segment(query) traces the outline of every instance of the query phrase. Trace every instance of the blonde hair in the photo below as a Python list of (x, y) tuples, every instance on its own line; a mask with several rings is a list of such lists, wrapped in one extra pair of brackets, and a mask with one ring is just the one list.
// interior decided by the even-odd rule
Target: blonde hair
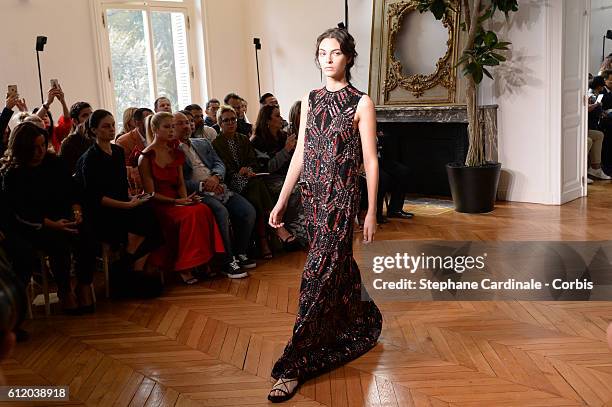
[(221, 105), (219, 108), (218, 112), (217, 110), (217, 122), (220, 126), (221, 120), (221, 118), (222, 114), (227, 112), (230, 111), (237, 115), (237, 113), (234, 108), (228, 105)]
[(123, 124), (122, 133), (127, 133), (132, 130), (135, 128), (131, 126), (130, 127), (129, 123), (134, 117), (134, 113), (139, 108), (135, 107), (129, 107), (124, 110), (123, 115)]
[(163, 121), (167, 119), (169, 120), (173, 120), (173, 114), (166, 112), (159, 112), (152, 115), (147, 116), (145, 120), (146, 134), (146, 139), (148, 144), (153, 143), (155, 137), (155, 133), (160, 127)]

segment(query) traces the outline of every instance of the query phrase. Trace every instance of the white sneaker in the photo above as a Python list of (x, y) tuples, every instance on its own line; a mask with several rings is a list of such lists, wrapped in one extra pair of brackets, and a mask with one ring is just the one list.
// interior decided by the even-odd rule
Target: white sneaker
[(587, 177), (587, 184), (593, 184), (594, 182), (593, 180)]
[(596, 169), (590, 168), (587, 171), (589, 175), (591, 175), (593, 177), (604, 180), (608, 180), (612, 179), (612, 177), (609, 176), (605, 174), (601, 168)]

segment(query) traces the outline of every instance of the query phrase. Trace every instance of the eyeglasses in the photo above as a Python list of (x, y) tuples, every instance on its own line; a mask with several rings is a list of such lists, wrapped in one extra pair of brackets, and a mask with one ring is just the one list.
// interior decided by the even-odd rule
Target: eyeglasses
[(232, 124), (233, 123), (237, 123), (237, 118), (235, 117), (231, 118), (227, 118), (222, 120), (222, 123)]

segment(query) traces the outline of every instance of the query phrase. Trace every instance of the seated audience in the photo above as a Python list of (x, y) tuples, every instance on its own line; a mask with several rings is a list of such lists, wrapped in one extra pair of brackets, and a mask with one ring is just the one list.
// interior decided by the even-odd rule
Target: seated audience
[(196, 104), (193, 104), (186, 107), (185, 111), (189, 112), (192, 116), (195, 127), (194, 132), (193, 130), (191, 138), (204, 138), (211, 142), (219, 135), (215, 129), (204, 124), (204, 119), (203, 112), (200, 106)]
[[(273, 94), (269, 93), (266, 93), (260, 97), (260, 109), (265, 106), (273, 106), (278, 107), (280, 112), (280, 106), (277, 99)], [(286, 120), (281, 117), (282, 125), (282, 129), (286, 131), (288, 131), (289, 124)]]
[(206, 104), (206, 110), (205, 108), (206, 117), (204, 120), (204, 125), (211, 127), (218, 133), (220, 132), (220, 127), (217, 121), (217, 114), (220, 107), (220, 102), (216, 99), (210, 99)]
[(135, 111), (139, 108), (135, 107), (129, 107), (124, 110), (122, 120), (123, 118), (123, 123), (121, 132), (116, 135), (115, 141), (118, 137), (131, 131), (135, 128), (134, 115)]
[[(195, 123), (193, 115), (190, 111), (186, 110), (181, 110), (180, 113), (186, 116), (188, 123), (190, 127), (190, 138), (194, 137), (195, 129)], [(181, 137), (177, 137), (178, 140)]]
[(599, 93), (603, 95), (601, 102), (601, 112), (602, 114), (599, 120), (599, 130), (603, 131), (604, 135), (604, 139), (602, 144), (601, 161), (601, 166), (604, 173), (608, 175), (612, 175), (612, 71), (605, 71), (602, 75), (604, 82), (604, 86)]
[(128, 181), (123, 148), (111, 143), (115, 136), (115, 122), (111, 113), (104, 110), (97, 110), (90, 116), (88, 129), (96, 143), (79, 158), (75, 178), (81, 186), (84, 193), (84, 214), (99, 241), (113, 245), (125, 245), (125, 256), (129, 265), (137, 272), (144, 272), (146, 261), (151, 251), (161, 244), (161, 231), (157, 223), (148, 197), (128, 196)]
[(173, 113), (172, 112), (171, 101), (166, 97), (165, 96), (161, 96), (154, 101), (154, 109), (156, 113), (161, 112)]
[(253, 134), (253, 126), (245, 121), (244, 114), (242, 107), (242, 103), (243, 99), (238, 95), (234, 93), (231, 93), (226, 96), (224, 100), (224, 104), (232, 107), (236, 112), (238, 117), (237, 130), (238, 133), (243, 134), (249, 137)]
[[(602, 103), (597, 101), (598, 96), (602, 91), (605, 86), (605, 82), (602, 76), (595, 76), (589, 85), (588, 120), (588, 152), (589, 162), (588, 175), (594, 178), (606, 180), (612, 179), (612, 177), (605, 174), (601, 167), (601, 157), (604, 134), (599, 128), (599, 122), (602, 115)], [(588, 183), (592, 182), (589, 178)]]
[[(202, 108), (197, 104), (193, 104), (186, 106), (184, 110), (189, 112), (192, 116), (195, 127), (195, 129), (192, 134), (191, 138), (206, 138), (212, 142), (217, 135), (216, 131), (210, 127), (204, 124), (204, 113)], [(209, 138), (212, 137), (212, 140)]]
[(139, 108), (134, 113), (134, 122), (135, 128), (121, 136), (116, 140), (116, 144), (123, 148), (125, 160), (125, 164), (127, 168), (129, 187), (129, 194), (134, 195), (142, 193), (142, 183), (138, 167), (138, 157), (147, 144), (146, 137), (145, 119), (153, 113), (149, 108)]
[[(387, 219), (383, 215), (383, 205), (386, 194), (390, 192), (391, 197), (387, 211), (387, 217), (391, 218), (410, 219), (415, 215), (403, 210), (405, 195), (405, 191), (412, 189), (412, 173), (409, 167), (403, 162), (399, 156), (401, 150), (399, 144), (400, 140), (397, 136), (393, 135), (386, 136), (382, 131), (377, 131), (377, 147), (379, 163), (379, 181), (377, 198), (376, 203), (376, 211), (377, 223), (381, 224), (388, 223)], [(361, 178), (361, 201), (360, 206), (361, 210), (367, 210), (368, 205), (367, 196), (367, 186), (365, 172)]]
[(612, 53), (611, 53), (603, 60), (599, 70), (598, 75), (602, 75), (605, 71), (611, 71), (612, 69)]
[[(59, 84), (57, 87), (53, 87), (48, 91), (47, 100), (40, 108), (36, 108), (32, 111), (44, 121), (45, 127), (49, 135), (49, 139), (50, 145), (56, 153), (60, 150), (60, 146), (62, 142), (70, 132), (72, 128), (72, 121), (70, 117), (70, 112), (66, 103), (64, 94)], [(55, 126), (52, 115), (49, 109), (51, 105), (56, 98), (60, 101), (63, 109), (63, 115), (59, 118), (57, 126)]]
[(241, 106), (241, 114), (245, 121), (247, 123), (251, 124), (251, 123), (248, 118), (247, 114), (248, 108), (248, 102), (244, 99), (242, 99)]
[(273, 94), (268, 92), (269, 93), (264, 93), (260, 98), (260, 107), (267, 106), (279, 106), (278, 100), (276, 98)]
[(89, 103), (81, 101), (73, 104), (70, 109), (70, 117), (72, 120), (72, 132), (74, 132), (79, 125), (85, 123), (89, 118), (93, 111)]
[(67, 169), (72, 173), (74, 173), (78, 159), (93, 145), (95, 141), (91, 136), (91, 134), (88, 130), (88, 121), (85, 122), (77, 126), (75, 130), (67, 137), (63, 141), (60, 148), (58, 157), (64, 162)]
[[(8, 149), (2, 164), (3, 194), (7, 201), (8, 210), (14, 217), (14, 232), (11, 237), (14, 241), (14, 268), (25, 286), (29, 281), (33, 271), (39, 269), (41, 252), (49, 258), (52, 272), (58, 287), (58, 296), (63, 309), (68, 315), (84, 312), (93, 312), (93, 301), (90, 287), (92, 283), (95, 264), (95, 248), (91, 234), (83, 221), (77, 190), (69, 173), (61, 162), (52, 154), (47, 152), (47, 132), (31, 123), (20, 123), (11, 133)], [(74, 269), (78, 282), (75, 296), (70, 280), (72, 257), (74, 258)]]
[[(183, 173), (188, 194), (195, 192), (200, 196), (203, 203), (210, 207), (214, 214), (222, 236), (226, 254), (224, 265), (224, 272), (231, 278), (242, 278), (248, 275), (245, 270), (256, 266), (255, 262), (249, 259), (247, 255), (248, 248), (256, 217), (255, 209), (246, 199), (237, 193), (232, 192), (222, 181), (225, 175), (225, 166), (208, 140), (204, 139), (191, 139), (185, 116), (181, 113), (174, 113), (175, 136), (181, 141), (180, 147), (185, 154), (185, 163), (183, 167)], [(235, 244), (231, 240), (230, 221), (232, 225)]]
[(147, 139), (149, 144), (143, 151), (139, 161), (139, 167), (145, 192), (153, 194), (152, 203), (163, 232), (165, 244), (150, 256), (151, 264), (166, 270), (178, 271), (186, 284), (195, 284), (198, 280), (192, 275), (192, 269), (208, 263), (216, 253), (223, 253), (224, 249), (222, 239), (210, 208), (199, 202), (195, 193), (188, 196), (183, 175), (184, 154), (177, 145), (173, 130), (173, 117), (171, 113), (161, 112), (147, 118)]
[[(248, 200), (255, 208), (257, 216), (256, 221), (256, 228), (261, 254), (264, 258), (268, 259), (272, 257), (267, 235), (266, 228), (269, 214), (274, 204), (267, 188), (261, 177), (257, 176), (258, 164), (255, 151), (248, 138), (244, 135), (237, 133), (237, 116), (233, 108), (229, 106), (222, 106), (217, 113), (218, 121), (221, 125), (221, 133), (213, 143), (214, 148), (226, 167), (225, 181), (233, 192), (240, 194)], [(288, 236), (291, 234), (282, 226), (272, 231), (278, 236)]]
[(3, 155), (8, 143), (10, 132), (9, 124), (13, 115), (13, 108), (16, 107), (22, 112), (27, 111), (27, 107), (25, 104), (25, 100), (19, 98), (19, 95), (8, 95), (7, 93), (5, 106), (0, 115), (0, 136), (3, 136), (0, 140), (0, 157)]
[[(261, 108), (256, 123), (255, 136), (252, 142), (257, 154), (261, 170), (270, 174), (262, 178), (271, 194), (273, 201), (277, 200), (285, 180), (294, 150), (297, 144), (297, 134), (289, 135), (283, 131), (279, 108), (275, 106), (267, 105)], [(290, 197), (283, 219), (286, 230), (278, 235), (287, 250), (298, 248), (301, 244), (306, 245), (308, 240), (306, 233), (303, 209), (301, 203), (301, 194), (297, 184)]]

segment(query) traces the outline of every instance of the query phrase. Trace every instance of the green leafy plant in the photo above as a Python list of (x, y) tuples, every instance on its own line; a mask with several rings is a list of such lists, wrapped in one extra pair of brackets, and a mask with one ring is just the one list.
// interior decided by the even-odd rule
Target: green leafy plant
[(518, 0), (418, 0), (417, 9), (421, 12), (430, 11), (439, 21), (452, 11), (456, 12), (457, 5), (461, 10), (462, 19), (461, 28), (467, 35), (462, 53), (457, 63), (466, 79), (466, 96), (468, 120), (469, 146), (465, 166), (480, 166), (485, 164), (484, 140), (481, 133), (481, 127), (478, 119), (477, 90), (485, 75), (493, 80), (493, 77), (488, 67), (495, 67), (507, 60), (500, 52), (506, 51), (511, 42), (500, 41), (496, 32), (485, 28), (485, 23), (493, 18), (497, 11), (503, 12), (507, 20), (509, 13), (518, 11)]

